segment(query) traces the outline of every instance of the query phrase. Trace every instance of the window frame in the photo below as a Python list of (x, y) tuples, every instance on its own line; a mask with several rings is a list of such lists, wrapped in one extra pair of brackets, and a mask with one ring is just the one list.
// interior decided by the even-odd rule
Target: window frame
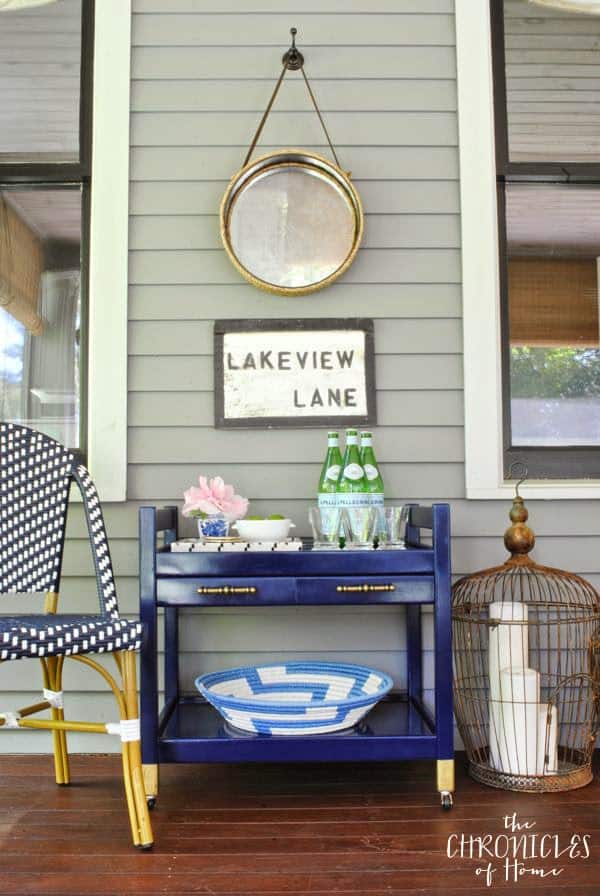
[(88, 290), (87, 465), (103, 501), (125, 501), (127, 488), (127, 358), (129, 163), (131, 40), (131, 0), (100, 0), (95, 9), (94, 38), (92, 154)]
[(126, 495), (127, 459), (127, 325), (129, 147), (131, 25), (131, 0), (82, 0), (82, 58), (81, 75), (82, 93), (91, 96), (91, 103), (82, 103), (80, 115), (80, 162), (54, 163), (50, 162), (2, 163), (0, 177), (5, 184), (57, 184), (80, 183), (82, 187), (82, 243), (87, 246), (82, 265), (82, 289), (84, 293), (82, 324), (87, 329), (82, 343), (86, 373), (81, 395), (82, 439), (86, 462), (103, 501), (125, 501)]
[[(573, 163), (566, 172), (563, 165), (520, 163), (508, 163), (507, 146), (496, 155), (495, 103), (503, 110), (503, 85), (493, 78), (492, 25), (496, 26), (498, 9), (501, 17), (501, 0), (494, 0), (494, 23), (489, 2), (474, 3), (470, 0), (455, 0), (456, 27), (462, 251), (465, 421), (465, 465), (467, 497), (477, 499), (506, 498), (514, 492), (514, 483), (505, 480), (505, 414), (503, 396), (503, 365), (507, 363), (502, 348), (502, 327), (507, 302), (500, 302), (503, 277), (500, 261), (500, 241), (503, 237), (498, 214), (504, 196), (497, 181), (500, 164), (505, 168), (500, 174), (522, 175), (533, 180), (537, 172), (546, 179), (567, 180), (575, 175), (583, 181), (590, 176), (590, 167), (584, 163)], [(600, 478), (575, 479), (530, 478), (527, 488), (532, 498), (555, 499), (600, 498)], [(575, 449), (551, 448), (549, 452), (572, 455)], [(513, 449), (515, 457), (524, 458), (523, 449)], [(598, 456), (600, 449), (591, 449)]]
[(508, 471), (512, 462), (524, 462), (533, 478), (553, 478), (569, 464), (577, 476), (593, 478), (600, 476), (600, 446), (513, 446), (511, 441), (512, 419), (510, 380), (510, 328), (508, 304), (508, 249), (506, 215), (506, 189), (509, 184), (528, 184), (543, 183), (570, 184), (574, 190), (579, 185), (587, 183), (600, 184), (600, 166), (566, 160), (559, 163), (533, 162), (511, 162), (509, 146), (503, 0), (491, 0), (492, 71), (494, 90), (496, 173), (498, 200), (498, 223), (501, 344), (504, 470)]

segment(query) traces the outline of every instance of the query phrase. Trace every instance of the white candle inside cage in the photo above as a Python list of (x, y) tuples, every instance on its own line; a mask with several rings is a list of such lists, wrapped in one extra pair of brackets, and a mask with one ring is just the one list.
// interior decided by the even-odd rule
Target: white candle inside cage
[(538, 750), (537, 775), (558, 774), (558, 730), (557, 707), (550, 704), (540, 704), (538, 712)]
[(498, 763), (495, 767), (508, 774), (533, 775), (537, 773), (540, 728), (539, 724), (540, 712), (540, 675), (536, 670), (525, 667), (508, 667), (500, 670), (500, 702), (494, 710), (494, 720), (496, 724), (495, 738), (498, 753), (497, 757)]
[(490, 700), (495, 701), (500, 700), (500, 670), (507, 667), (520, 668), (528, 667), (529, 661), (528, 628), (528, 605), (518, 602), (492, 602), (488, 608), (490, 624), (489, 628), (488, 653), (489, 689)]
[(504, 767), (506, 762), (506, 751), (501, 752), (501, 744), (505, 743), (505, 736), (503, 732), (503, 728), (501, 704), (499, 700), (490, 700), (489, 705), (489, 744), (490, 748), (489, 761), (491, 766), (498, 771), (505, 771)]
[(528, 606), (522, 602), (506, 602), (492, 602), (488, 608), (490, 625), (488, 631), (489, 727), (490, 764), (498, 770), (505, 770), (507, 759), (505, 748), (501, 753), (500, 747), (507, 742), (503, 734), (502, 709), (500, 702), (500, 670), (505, 667), (528, 667), (529, 652), (527, 624), (528, 620)]

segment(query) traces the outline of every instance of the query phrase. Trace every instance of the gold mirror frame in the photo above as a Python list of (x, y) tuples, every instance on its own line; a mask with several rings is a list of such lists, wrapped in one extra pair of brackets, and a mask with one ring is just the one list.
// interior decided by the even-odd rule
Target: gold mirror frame
[[(360, 198), (350, 179), (349, 175), (328, 159), (318, 154), (297, 149), (286, 149), (270, 153), (254, 159), (233, 176), (222, 199), (220, 210), (220, 226), (222, 242), (231, 262), (243, 277), (254, 286), (275, 295), (286, 296), (305, 295), (322, 289), (334, 282), (349, 268), (356, 256), (362, 239), (364, 228), (364, 217)], [(296, 287), (281, 286), (260, 278), (242, 264), (237, 256), (230, 237), (230, 219), (235, 203), (245, 188), (252, 184), (258, 176), (268, 171), (282, 166), (308, 168), (329, 180), (344, 194), (354, 215), (354, 236), (350, 250), (340, 265), (330, 274), (322, 280)]]

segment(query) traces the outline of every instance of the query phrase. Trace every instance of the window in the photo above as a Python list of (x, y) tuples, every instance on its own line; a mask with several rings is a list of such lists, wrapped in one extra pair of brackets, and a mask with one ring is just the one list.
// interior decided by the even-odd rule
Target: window
[(506, 475), (512, 460), (524, 460), (529, 468), (529, 494), (544, 498), (600, 497), (600, 363), (598, 339), (598, 258), (600, 254), (600, 97), (595, 89), (600, 72), (595, 46), (600, 38), (600, 18), (567, 13), (521, 0), (492, 0), (491, 4), (456, 0), (456, 13), (462, 231), (466, 486), (468, 498), (506, 497), (514, 490)]
[(45, 0), (42, 4), (28, 0), (0, 3), (0, 360), (0, 409), (1, 417), (41, 429), (79, 452), (87, 463), (104, 500), (124, 500), (126, 488), (127, 243), (131, 0)]
[(91, 0), (62, 0), (42, 5), (0, 9), (0, 57), (3, 70), (0, 100), (0, 345), (0, 412), (3, 419), (27, 424), (46, 433), (85, 455), (86, 437), (83, 392), (85, 382), (88, 227), (82, 227), (83, 209), (87, 218), (91, 173), (91, 127), (93, 35), (93, 5)]
[(502, 313), (504, 470), (516, 459), (524, 461), (534, 478), (562, 478), (600, 475), (600, 380), (598, 259), (600, 255), (600, 95), (596, 88), (600, 65), (595, 47), (600, 39), (600, 18), (549, 8), (533, 8), (529, 0), (492, 0), (491, 11), (495, 105), (496, 164), (499, 197), (500, 297)]

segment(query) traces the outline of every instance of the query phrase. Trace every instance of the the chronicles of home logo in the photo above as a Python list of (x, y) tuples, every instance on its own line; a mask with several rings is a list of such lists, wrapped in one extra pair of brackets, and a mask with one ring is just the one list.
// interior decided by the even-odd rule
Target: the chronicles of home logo
[(565, 834), (540, 833), (533, 830), (537, 822), (529, 821), (518, 822), (516, 812), (503, 818), (506, 833), (477, 835), (451, 834), (448, 838), (446, 851), (449, 859), (479, 859), (483, 863), (477, 866), (474, 873), (476, 877), (485, 879), (486, 886), (491, 887), (495, 882), (512, 883), (526, 882), (534, 878), (555, 878), (564, 873), (566, 862), (586, 860), (590, 857), (590, 834), (573, 833), (568, 840)]

